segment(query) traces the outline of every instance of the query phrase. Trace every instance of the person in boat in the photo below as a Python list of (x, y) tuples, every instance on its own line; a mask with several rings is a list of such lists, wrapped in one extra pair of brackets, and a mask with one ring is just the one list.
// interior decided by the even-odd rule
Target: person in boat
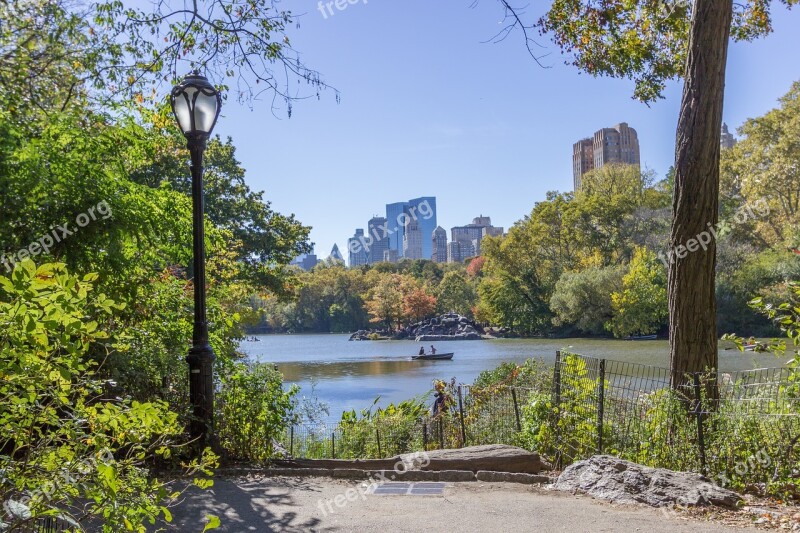
[(433, 356), (434, 355), (436, 354), (436, 350), (434, 346), (432, 344), (430, 347), (430, 352)]
[(418, 355), (421, 355), (419, 356), (425, 355), (425, 350), (423, 345), (419, 350)]

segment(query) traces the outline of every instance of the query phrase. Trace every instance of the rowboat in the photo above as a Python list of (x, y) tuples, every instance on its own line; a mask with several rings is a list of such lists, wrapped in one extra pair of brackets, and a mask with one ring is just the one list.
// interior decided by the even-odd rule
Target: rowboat
[(653, 334), (655, 335), (634, 336), (630, 336), (625, 338), (625, 340), (657, 340), (657, 335)]
[(452, 360), (454, 353), (438, 353), (436, 354), (432, 354), (418, 355), (412, 356), (412, 360)]

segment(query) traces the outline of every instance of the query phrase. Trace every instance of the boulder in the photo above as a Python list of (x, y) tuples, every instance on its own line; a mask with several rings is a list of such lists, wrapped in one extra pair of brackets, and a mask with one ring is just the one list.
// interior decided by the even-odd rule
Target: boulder
[(677, 472), (665, 469), (646, 467), (635, 463), (604, 455), (600, 455), (572, 464), (563, 471), (554, 485), (554, 489), (558, 490), (583, 493), (599, 498), (621, 503), (642, 503), (656, 507), (666, 506), (674, 504), (689, 506), (714, 505), (734, 509), (742, 499), (739, 494), (711, 483), (709, 479), (697, 473)]
[[(476, 472), (480, 470), (537, 474), (541, 471), (550, 468), (536, 452), (530, 452), (521, 448), (505, 445), (484, 445), (457, 449), (433, 450), (426, 452), (429, 464), (422, 469), (427, 470), (458, 470)], [(409, 455), (407, 460), (419, 460), (420, 452)]]

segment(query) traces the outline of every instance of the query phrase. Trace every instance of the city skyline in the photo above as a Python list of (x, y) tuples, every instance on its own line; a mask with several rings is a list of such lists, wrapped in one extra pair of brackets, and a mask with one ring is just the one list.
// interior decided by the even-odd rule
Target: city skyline
[[(571, 151), (573, 142), (600, 128), (625, 121), (636, 128), (641, 146), (641, 166), (663, 177), (674, 161), (674, 142), (682, 81), (669, 81), (663, 97), (648, 107), (632, 99), (633, 81), (590, 77), (567, 65), (546, 37), (539, 38), (547, 69), (536, 67), (518, 34), (494, 45), (484, 42), (494, 34), (502, 15), (492, 3), (481, 3), (472, 9), (411, 0), (407, 4), (373, 3), (358, 5), (325, 20), (312, 3), (299, 3), (298, 12), (307, 11), (291, 38), (305, 63), (319, 70), (327, 82), (341, 91), (341, 104), (332, 90), (294, 104), (291, 120), (281, 108), (273, 110), (269, 101), (254, 102), (253, 111), (236, 103), (234, 94), (224, 106), (216, 131), (224, 138), (231, 135), (251, 189), (264, 191), (273, 208), (313, 227), (310, 239), (323, 254), (336, 243), (344, 253), (347, 238), (386, 202), (425, 194), (437, 197), (442, 207), (437, 223), (446, 229), (468, 222), (479, 212), (490, 213), (496, 225), (508, 228), (528, 214), (549, 190), (571, 191), (573, 186)], [(731, 43), (723, 118), (733, 133), (748, 118), (759, 116), (777, 105), (777, 100), (800, 75), (800, 56), (784, 52), (800, 48), (800, 11), (775, 7), (774, 34), (751, 43)], [(531, 5), (527, 15), (534, 20), (547, 6)], [(415, 27), (415, 39), (409, 40), (402, 28)]]

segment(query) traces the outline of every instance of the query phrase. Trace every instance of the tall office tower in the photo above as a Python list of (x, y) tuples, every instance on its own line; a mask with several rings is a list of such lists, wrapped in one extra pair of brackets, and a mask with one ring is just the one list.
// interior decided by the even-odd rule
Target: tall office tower
[(368, 255), (364, 246), (365, 238), (363, 229), (357, 229), (353, 238), (348, 239), (349, 265), (351, 267), (355, 267), (367, 264), (368, 262)]
[(447, 259), (449, 263), (461, 263), (468, 258), (476, 256), (474, 241), (472, 241), (465, 239), (457, 241), (451, 241), (448, 245), (448, 257)]
[(399, 255), (397, 250), (392, 249), (388, 249), (384, 251), (384, 256), (383, 261), (390, 263), (397, 263), (399, 260)]
[(593, 141), (591, 138), (586, 138), (579, 141), (573, 145), (573, 169), (574, 191), (580, 190), (581, 186), (581, 179), (583, 175), (594, 168)]
[[(400, 257), (404, 257), (405, 226), (409, 220), (417, 220), (423, 235), (431, 235), (437, 226), (436, 197), (421, 197), (404, 202), (400, 202), (386, 205), (386, 216), (389, 235), (388, 249), (395, 249)], [(430, 239), (424, 238), (422, 244), (421, 258), (428, 259), (432, 258), (433, 248)]]
[(387, 218), (375, 216), (368, 223), (368, 234), (372, 241), (367, 252), (367, 259), (368, 263), (372, 264), (384, 261), (384, 251), (388, 249), (389, 245), (389, 236), (387, 230)]
[(433, 253), (431, 258), (433, 262), (444, 263), (448, 261), (447, 242), (447, 232), (441, 226), (437, 226), (432, 235), (432, 243)]
[(337, 244), (334, 244), (330, 254), (327, 259), (331, 262), (338, 262), (345, 263), (344, 257), (342, 255)]
[[(451, 241), (461, 243), (460, 248), (461, 260), (480, 254), (480, 243), (485, 235), (495, 236), (503, 234), (503, 228), (491, 226), (491, 217), (481, 216), (475, 218), (471, 224), (451, 228)], [(464, 255), (470, 250), (470, 255)], [(463, 243), (469, 243), (468, 246)]]
[(734, 136), (729, 132), (727, 124), (723, 122), (721, 129), (721, 135), (720, 144), (721, 148), (729, 149), (734, 147), (737, 142)]
[(448, 251), (447, 258), (448, 263), (459, 263), (463, 261), (463, 258), (461, 257), (460, 244), (458, 241), (450, 241), (447, 246)]
[(586, 172), (611, 163), (620, 163), (640, 166), (640, 151), (637, 131), (624, 122), (618, 124), (612, 128), (604, 128), (595, 132), (592, 139), (584, 139), (573, 144), (573, 176), (575, 191), (580, 190), (582, 177)]
[(407, 215), (416, 220), (419, 224), (421, 234), (425, 237), (422, 241), (421, 259), (431, 259), (433, 254), (433, 248), (431, 239), (427, 237), (433, 234), (438, 225), (437, 220), (437, 209), (435, 197), (421, 197), (408, 201)]
[(409, 259), (423, 259), (423, 234), (421, 230), (421, 226), (420, 221), (413, 218), (407, 218), (404, 231), (404, 238), (403, 257)]
[(386, 205), (386, 214), (388, 233), (388, 249), (397, 251), (399, 257), (403, 257), (403, 245), (405, 213), (408, 206), (408, 202), (398, 202)]

